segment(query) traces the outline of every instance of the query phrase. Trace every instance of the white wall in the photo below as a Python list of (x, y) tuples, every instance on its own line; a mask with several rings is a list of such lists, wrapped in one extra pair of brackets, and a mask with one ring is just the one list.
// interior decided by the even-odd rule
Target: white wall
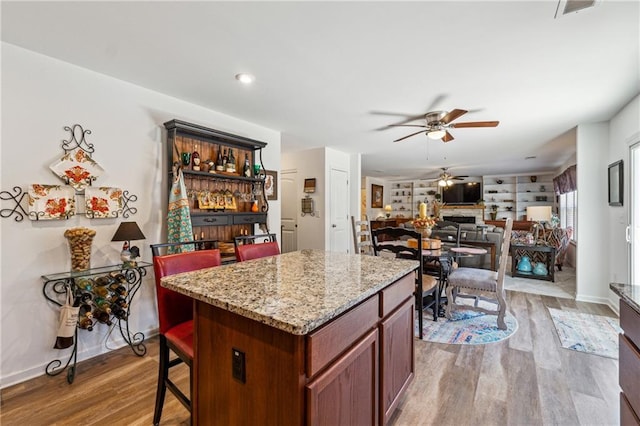
[[(316, 178), (316, 193), (309, 194), (314, 201), (315, 216), (306, 215), (298, 217), (297, 244), (297, 249), (317, 249), (328, 250), (330, 246), (330, 231), (331, 227), (329, 205), (330, 171), (333, 168), (346, 171), (349, 177), (349, 214), (359, 217), (359, 206), (360, 154), (349, 154), (330, 148), (319, 148), (282, 154), (282, 170), (297, 171), (296, 198), (301, 199), (308, 195), (303, 192), (304, 179)], [(348, 250), (351, 250), (351, 243)]]
[[(619, 282), (629, 283), (629, 246), (625, 241), (625, 229), (630, 219), (630, 202), (631, 198), (630, 187), (630, 177), (629, 170), (630, 166), (629, 147), (632, 143), (640, 142), (640, 94), (618, 112), (610, 122), (609, 137), (609, 149), (607, 157), (607, 165), (621, 159), (624, 161), (624, 194), (622, 207), (607, 207), (608, 212), (607, 225), (610, 269), (609, 267), (608, 281)], [(611, 305), (617, 309), (618, 304), (617, 297), (611, 290), (609, 294)], [(640, 194), (634, 194), (637, 198)]]
[[(49, 165), (62, 156), (61, 142), (69, 136), (62, 127), (78, 124), (92, 131), (87, 140), (95, 145), (93, 157), (106, 171), (97, 181), (96, 185), (121, 187), (138, 196), (137, 214), (128, 218), (139, 224), (147, 239), (135, 243), (141, 248), (143, 260), (151, 261), (149, 244), (164, 241), (163, 219), (166, 209), (166, 171), (164, 153), (163, 123), (174, 118), (267, 142), (263, 157), (266, 169), (280, 170), (280, 133), (192, 104), (10, 45), (2, 42), (2, 127), (1, 190), (8, 190), (16, 186), (26, 189), (32, 183), (57, 184), (61, 181), (49, 171)], [(98, 231), (92, 247), (92, 267), (117, 263), (121, 243), (112, 243), (110, 239), (122, 219), (87, 219), (82, 215), (63, 221), (17, 221), (5, 218), (0, 219), (1, 251), (0, 275), (1, 343), (0, 386), (6, 386), (44, 373), (45, 365), (56, 358), (67, 359), (70, 350), (52, 350), (56, 332), (57, 310), (43, 298), (41, 275), (68, 270), (70, 265), (67, 243), (63, 235), (65, 229), (77, 226), (87, 226)], [(132, 305), (131, 329), (148, 335), (157, 329), (153, 273), (150, 269)], [(79, 360), (107, 351), (106, 344), (107, 327), (99, 325), (92, 332), (80, 331)], [(269, 225), (271, 230), (280, 233), (280, 201), (270, 202)], [(117, 339), (108, 343), (110, 349), (123, 343)], [(12, 208), (8, 201), (0, 201), (1, 208)]]
[(383, 186), (383, 207), (388, 204), (390, 204), (390, 195), (391, 183), (388, 181), (380, 178), (370, 177), (366, 176), (365, 179), (366, 201), (366, 213), (370, 220), (374, 220), (380, 216), (384, 216), (385, 213), (383, 208), (371, 208), (371, 195), (372, 185), (374, 184)]
[(608, 123), (595, 123), (593, 124), (582, 124), (577, 127), (576, 139), (577, 147), (578, 212), (579, 242), (576, 255), (578, 268), (576, 274), (576, 300), (600, 303), (607, 303), (609, 257), (601, 251), (593, 251), (598, 247), (606, 247), (608, 228), (602, 225), (607, 223), (607, 163), (608, 135), (609, 127)]
[[(307, 195), (303, 191), (304, 179), (316, 178), (316, 189), (315, 193), (307, 194), (314, 200), (314, 209), (316, 213), (314, 216), (307, 214), (304, 216), (299, 216), (297, 222), (297, 249), (325, 249), (324, 228), (325, 230), (325, 200), (327, 188), (324, 176), (325, 164), (325, 159), (324, 148), (315, 149), (295, 152), (282, 155), (282, 170), (293, 170), (297, 171), (296, 195), (295, 199), (300, 200)], [(298, 206), (298, 212), (302, 211)]]

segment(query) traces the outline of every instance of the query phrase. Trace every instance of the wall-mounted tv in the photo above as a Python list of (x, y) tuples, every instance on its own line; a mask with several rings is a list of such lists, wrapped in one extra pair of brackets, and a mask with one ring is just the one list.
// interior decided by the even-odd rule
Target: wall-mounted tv
[(447, 204), (460, 204), (458, 205), (476, 204), (482, 197), (481, 182), (468, 182), (466, 183), (456, 183), (442, 189), (442, 201)]

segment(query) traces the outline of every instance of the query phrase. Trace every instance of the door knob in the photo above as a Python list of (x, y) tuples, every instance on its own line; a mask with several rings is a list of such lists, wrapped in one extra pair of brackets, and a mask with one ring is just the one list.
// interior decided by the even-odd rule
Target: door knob
[(331, 227), (336, 228), (336, 225), (334, 224), (331, 225), (333, 226)]

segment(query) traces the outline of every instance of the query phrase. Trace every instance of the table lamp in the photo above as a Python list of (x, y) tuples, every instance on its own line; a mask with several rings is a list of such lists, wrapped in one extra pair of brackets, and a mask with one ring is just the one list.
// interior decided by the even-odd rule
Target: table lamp
[(121, 254), (121, 259), (126, 266), (137, 266), (135, 260), (140, 254), (138, 246), (130, 246), (130, 241), (135, 240), (142, 240), (146, 238), (138, 226), (136, 222), (121, 222), (111, 241), (124, 241), (124, 242)]
[(386, 213), (386, 217), (389, 218), (391, 214), (392, 210), (392, 206), (390, 205), (385, 205), (384, 210)]
[(528, 206), (526, 212), (527, 220), (530, 221), (537, 222), (534, 224), (535, 232), (535, 239), (537, 242), (540, 229), (544, 229), (543, 224), (545, 222), (550, 222), (552, 215), (551, 211), (553, 207), (549, 206)]

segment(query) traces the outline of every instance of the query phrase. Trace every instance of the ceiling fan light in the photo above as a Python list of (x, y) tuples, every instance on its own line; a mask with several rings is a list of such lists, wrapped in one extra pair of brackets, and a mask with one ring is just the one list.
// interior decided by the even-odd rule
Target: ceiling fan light
[(443, 187), (447, 186), (447, 182), (444, 180), (439, 180), (438, 183), (439, 186)]
[(433, 139), (441, 139), (445, 136), (446, 132), (445, 130), (434, 130), (427, 133), (428, 138)]
[(446, 181), (446, 186), (451, 186), (453, 183), (453, 181), (449, 179), (447, 180)]

